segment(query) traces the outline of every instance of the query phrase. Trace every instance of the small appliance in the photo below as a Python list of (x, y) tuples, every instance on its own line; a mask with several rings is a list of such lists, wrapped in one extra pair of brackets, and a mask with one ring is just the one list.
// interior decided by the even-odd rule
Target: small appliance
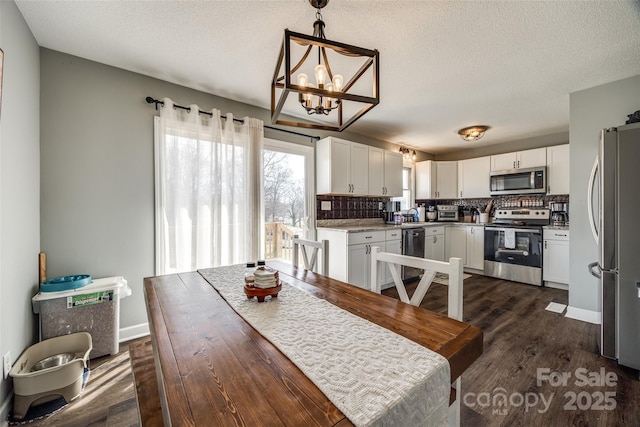
[(549, 206), (551, 213), (551, 224), (554, 226), (564, 226), (568, 225), (569, 221), (568, 213), (569, 211), (568, 203), (552, 202)]
[(459, 221), (459, 211), (458, 206), (452, 205), (437, 205), (437, 221), (450, 221), (455, 222)]
[(495, 171), (490, 173), (490, 196), (502, 195), (546, 193), (547, 189), (546, 182), (546, 167), (541, 167), (517, 169), (511, 169), (503, 171)]
[(392, 201), (388, 201), (385, 205), (385, 222), (389, 224), (395, 224), (396, 222), (394, 215), (401, 210), (401, 202), (397, 201), (396, 202)]

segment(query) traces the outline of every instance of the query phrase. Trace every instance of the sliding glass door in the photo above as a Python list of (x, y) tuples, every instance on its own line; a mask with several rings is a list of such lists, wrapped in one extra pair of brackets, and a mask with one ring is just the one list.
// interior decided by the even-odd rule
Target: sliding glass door
[(279, 259), (291, 262), (292, 240), (295, 236), (306, 239), (315, 239), (315, 195), (314, 172), (314, 147), (273, 140), (265, 138), (263, 159), (264, 173), (264, 189), (263, 187), (265, 233), (264, 238), (265, 246), (264, 251), (265, 259)]

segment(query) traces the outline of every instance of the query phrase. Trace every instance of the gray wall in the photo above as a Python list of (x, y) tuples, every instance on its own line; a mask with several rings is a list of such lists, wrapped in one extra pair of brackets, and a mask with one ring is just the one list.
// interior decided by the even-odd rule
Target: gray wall
[[(13, 362), (36, 338), (35, 319), (31, 307), (31, 298), (38, 290), (38, 255), (40, 247), (39, 162), (39, 49), (31, 33), (14, 3), (2, 1), (0, 5), (0, 46), (4, 52), (2, 99), (0, 125), (0, 355), (10, 351)], [(3, 380), (0, 389), (0, 416), (4, 416), (8, 406), (9, 381)]]
[(589, 274), (586, 267), (588, 263), (598, 260), (598, 251), (589, 226), (587, 211), (587, 190), (589, 177), (594, 160), (598, 153), (601, 129), (622, 125), (627, 119), (626, 115), (640, 109), (640, 75), (626, 79), (570, 94), (570, 144), (571, 148), (570, 159), (570, 180), (571, 184), (570, 195), (570, 219), (571, 225), (569, 306), (599, 312), (601, 298), (599, 282)]
[[(121, 328), (143, 324), (147, 321), (142, 289), (143, 277), (154, 275), (154, 185), (153, 162), (153, 118), (157, 113), (152, 105), (146, 104), (145, 97), (170, 98), (180, 105), (198, 104), (202, 109), (217, 108), (224, 113), (231, 112), (235, 117), (252, 116), (269, 123), (269, 111), (130, 72), (43, 48), (41, 52), (41, 202), (42, 206), (41, 229), (42, 250), (48, 255), (48, 270), (51, 277), (84, 273), (97, 277), (121, 275), (127, 279), (134, 295), (121, 300)], [(386, 148), (398, 148), (388, 143), (345, 132), (340, 137)], [(309, 139), (266, 130), (266, 137), (307, 144)], [(326, 135), (331, 133), (302, 130), (303, 133)]]
[(448, 153), (438, 154), (434, 157), (439, 161), (446, 161), (461, 160), (505, 153), (550, 146), (569, 143), (569, 132), (560, 132), (538, 137), (516, 140), (508, 143), (489, 145), (484, 145), (481, 140), (477, 143), (469, 143), (469, 147), (463, 150)]

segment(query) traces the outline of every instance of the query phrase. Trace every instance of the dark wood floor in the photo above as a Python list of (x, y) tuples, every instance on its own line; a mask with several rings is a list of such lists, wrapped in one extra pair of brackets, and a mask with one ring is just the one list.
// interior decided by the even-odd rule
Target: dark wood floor
[[(613, 362), (598, 356), (597, 342), (598, 326), (570, 319), (544, 309), (550, 302), (567, 303), (567, 292), (521, 284), (475, 275), (464, 281), (464, 320), (484, 329), (484, 353), (462, 377), (462, 426), (640, 426), (640, 384), (637, 371), (620, 368)], [(30, 424), (36, 426), (138, 426), (138, 418), (126, 344), (118, 355), (93, 361), (91, 378), (83, 395), (62, 410), (47, 419)], [(446, 286), (433, 284), (422, 306), (441, 313), (446, 313)], [(617, 376), (614, 386), (580, 385), (578, 369), (594, 376), (604, 370), (605, 374)], [(570, 375), (564, 384), (553, 385), (544, 380), (538, 385), (538, 370), (545, 369), (550, 373)], [(385, 294), (394, 296), (395, 290), (385, 290)]]
[[(544, 309), (551, 302), (567, 304), (567, 291), (544, 288), (475, 275), (464, 281), (464, 320), (484, 330), (484, 353), (462, 377), (462, 392), (461, 425), (469, 426), (640, 426), (640, 383), (637, 371), (619, 367), (615, 362), (598, 356), (598, 342), (599, 326), (567, 318)], [(433, 283), (422, 306), (446, 314), (446, 286)], [(589, 381), (590, 386), (582, 380), (585, 376), (596, 380), (608, 374), (618, 380), (609, 379), (610, 386), (598, 386)], [(384, 294), (396, 296), (395, 289), (389, 289)], [(565, 381), (560, 380), (559, 373), (566, 377)], [(558, 382), (548, 381), (549, 376)]]

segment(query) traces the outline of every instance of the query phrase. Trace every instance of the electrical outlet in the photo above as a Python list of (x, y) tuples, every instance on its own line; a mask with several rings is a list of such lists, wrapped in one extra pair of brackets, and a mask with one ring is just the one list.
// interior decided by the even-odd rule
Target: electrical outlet
[(4, 379), (7, 379), (10, 371), (11, 369), (11, 358), (10, 351), (8, 351), (3, 357), (3, 362), (4, 370), (3, 368), (4, 374)]

